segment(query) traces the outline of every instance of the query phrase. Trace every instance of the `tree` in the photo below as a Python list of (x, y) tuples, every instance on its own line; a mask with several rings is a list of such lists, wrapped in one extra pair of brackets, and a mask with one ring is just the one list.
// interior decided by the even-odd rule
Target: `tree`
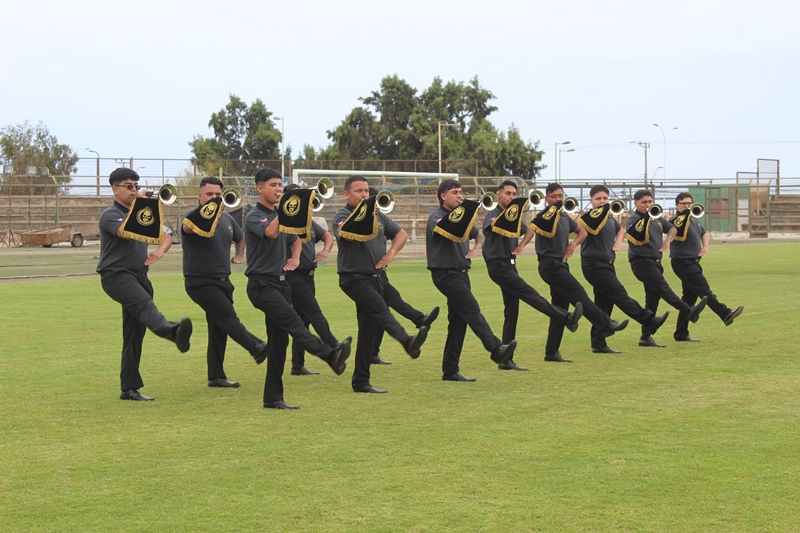
[[(0, 133), (0, 147), (5, 164), (13, 167), (13, 174), (2, 176), (2, 189), (4, 193), (10, 185), (14, 194), (54, 194), (59, 186), (67, 185), (71, 180), (71, 173), (78, 171), (76, 165), (79, 158), (69, 145), (59, 143), (57, 137), (49, 132), (47, 126), (40, 122), (34, 126), (27, 121), (22, 124), (5, 126)], [(28, 167), (36, 167), (36, 176), (28, 176)]]
[[(264, 164), (259, 161), (280, 159), (281, 133), (270, 118), (274, 113), (269, 112), (261, 100), (257, 98), (250, 107), (236, 95), (230, 94), (228, 105), (211, 116), (208, 124), (215, 136), (207, 138), (197, 135), (190, 144), (197, 165), (206, 174), (216, 175), (218, 167), (224, 167), (229, 174), (253, 175)], [(242, 163), (232, 165), (224, 160), (237, 160)]]

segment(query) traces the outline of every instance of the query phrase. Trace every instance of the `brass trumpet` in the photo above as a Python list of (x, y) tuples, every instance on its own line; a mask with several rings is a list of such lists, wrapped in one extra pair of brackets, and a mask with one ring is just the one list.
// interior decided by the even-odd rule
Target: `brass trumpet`
[(485, 192), (481, 197), (479, 201), (481, 207), (488, 211), (494, 210), (498, 205), (498, 198), (496, 194), (492, 192)]
[(653, 203), (650, 207), (649, 207), (647, 212), (650, 216), (651, 218), (655, 219), (660, 218), (663, 214), (663, 208), (658, 204)]
[(322, 210), (324, 206), (324, 200), (319, 194), (315, 194), (311, 203), (313, 212), (317, 212)]
[(568, 214), (575, 214), (579, 211), (579, 207), (577, 199), (573, 197), (568, 197), (564, 199), (562, 206), (562, 210)]
[(222, 202), (225, 207), (229, 209), (234, 209), (238, 207), (241, 202), (241, 194), (237, 189), (233, 188), (227, 188), (222, 193)]
[(377, 193), (376, 198), (376, 206), (383, 214), (387, 214), (391, 213), (394, 208), (395, 204), (395, 198), (393, 193), (387, 190), (384, 190)]
[(543, 207), (545, 197), (545, 193), (539, 190), (533, 190), (529, 196), (529, 202), (533, 208), (538, 208)]
[(324, 177), (319, 179), (319, 180), (314, 188), (317, 192), (317, 195), (323, 200), (327, 200), (331, 198), (334, 194), (334, 186), (332, 180)]
[(619, 215), (625, 211), (625, 204), (623, 201), (616, 199), (618, 200), (613, 200), (610, 204), (610, 212), (614, 215)]
[(157, 194), (159, 200), (165, 205), (169, 205), (173, 203), (177, 200), (177, 189), (174, 185), (170, 184), (164, 184), (157, 192), (153, 191), (147, 191), (144, 196), (151, 197), (156, 194)]
[(705, 213), (705, 206), (702, 204), (693, 204), (690, 210), (691, 216), (697, 218), (701, 218)]

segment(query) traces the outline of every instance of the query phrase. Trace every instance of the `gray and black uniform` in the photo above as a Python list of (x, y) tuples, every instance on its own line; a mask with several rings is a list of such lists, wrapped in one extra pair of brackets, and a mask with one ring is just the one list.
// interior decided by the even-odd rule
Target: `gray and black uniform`
[[(687, 305), (692, 306), (702, 297), (706, 297), (708, 307), (724, 321), (733, 311), (725, 304), (719, 301), (717, 297), (711, 290), (700, 263), (701, 259), (699, 252), (702, 246), (702, 238), (706, 231), (694, 217), (690, 216), (686, 218), (690, 225), (688, 231), (687, 238), (683, 241), (672, 240), (670, 244), (670, 258), (673, 271), (682, 282), (682, 299)], [(676, 328), (673, 336), (676, 340), (689, 338), (689, 313), (682, 310), (678, 316)], [(671, 223), (677, 218), (677, 214), (670, 219)]]
[(386, 241), (393, 239), (403, 229), (383, 213), (377, 211), (378, 227), (378, 235), (367, 241), (360, 241), (345, 239), (339, 235), (339, 229), (352, 213), (354, 208), (347, 205), (336, 212), (333, 218), (333, 229), (338, 248), (337, 267), (339, 278), (339, 285), (343, 292), (355, 302), (358, 322), (358, 335), (355, 366), (352, 381), (353, 390), (358, 391), (370, 385), (370, 369), (373, 347), (378, 334), (384, 330), (397, 340), (407, 349), (413, 339), (392, 314), (384, 298), (384, 278), (375, 266), (386, 253)]
[[(624, 313), (644, 326), (650, 324), (655, 315), (652, 311), (644, 308), (634, 299), (629, 296), (626, 289), (618, 279), (615, 268), (616, 253), (613, 249), (616, 239), (621, 227), (618, 221), (609, 215), (606, 223), (596, 235), (589, 233), (586, 239), (581, 245), (581, 264), (584, 277), (592, 285), (595, 304), (606, 314), (611, 315), (615, 305)], [(591, 347), (595, 350), (602, 350), (607, 346), (605, 333), (600, 327), (593, 325), (591, 331)]]
[(277, 217), (277, 213), (259, 202), (245, 216), (245, 234), (247, 254), (247, 267), (244, 274), (248, 277), (247, 294), (254, 307), (264, 312), (269, 345), (264, 396), (264, 404), (272, 404), (284, 400), (282, 376), (284, 370), (289, 334), (307, 351), (329, 363), (333, 360), (334, 348), (324, 343), (304, 326), (303, 321), (291, 305), (291, 288), (287, 281), (283, 268), (288, 258), (287, 254), (288, 244), (298, 238), (294, 235), (288, 235), (282, 232), (274, 239), (265, 236), (265, 230), (272, 220)]
[(234, 286), (231, 280), (230, 254), (231, 244), (241, 242), (244, 237), (242, 229), (230, 214), (223, 212), (220, 216), (213, 237), (206, 237), (182, 231), (183, 269), (186, 293), (205, 311), (208, 328), (208, 341), (207, 358), (208, 380), (227, 379), (224, 369), (224, 362), (228, 335), (251, 354), (255, 357), (260, 339), (248, 331), (239, 319), (233, 305)]
[(116, 233), (128, 215), (129, 209), (116, 201), (102, 212), (99, 220), (100, 238), (100, 256), (96, 271), (100, 274), (102, 287), (107, 294), (122, 306), (123, 345), (122, 349), (120, 378), (122, 391), (140, 388), (144, 386), (139, 370), (142, 351), (142, 342), (147, 329), (159, 336), (174, 342), (176, 338), (178, 323), (169, 321), (162, 315), (153, 302), (154, 291), (147, 275), (149, 267), (145, 265), (148, 254), (148, 245), (144, 242), (118, 237)]
[[(565, 255), (570, 233), (577, 231), (578, 223), (562, 211), (553, 237), (546, 237), (538, 234), (535, 239), (535, 247), (538, 258), (538, 271), (541, 278), (550, 286), (551, 303), (556, 306), (567, 310), (570, 304), (582, 303), (585, 317), (594, 325), (604, 330), (610, 329), (611, 321), (607, 313), (603, 312), (590, 298), (581, 284), (571, 273)], [(548, 331), (548, 336), (545, 349), (545, 356), (555, 356), (558, 352), (562, 341), (565, 324), (563, 320), (551, 318)]]
[[(292, 271), (286, 271), (286, 279), (291, 287), (291, 294), (292, 304), (306, 327), (313, 326), (315, 332), (326, 345), (333, 346), (338, 342), (331, 332), (329, 324), (322, 311), (316, 299), (315, 279), (314, 277), (317, 264), (315, 260), (316, 254), (316, 243), (321, 242), (326, 232), (318, 223), (312, 221), (310, 239), (303, 244), (298, 268)], [(305, 365), (304, 350), (300, 343), (293, 339), (292, 346), (292, 371), (298, 371)]]
[[(491, 230), (491, 222), (502, 213), (503, 209), (498, 207), (486, 214), (483, 225), (485, 240), (482, 251), (486, 264), (489, 277), (500, 287), (504, 305), (504, 319), (502, 341), (505, 345), (515, 338), (519, 311), (519, 301), (521, 300), (535, 309), (553, 319), (565, 322), (569, 314), (566, 310), (554, 306), (543, 297), (519, 275), (516, 265), (516, 256), (512, 253), (519, 243), (518, 238), (506, 237)], [(524, 234), (530, 230), (526, 224), (522, 222), (520, 233)]]
[(493, 352), (501, 346), (502, 342), (492, 331), (481, 311), (478, 302), (472, 293), (469, 272), (471, 260), (465, 257), (470, 249), (469, 240), (474, 239), (478, 236), (479, 230), (474, 224), (469, 234), (469, 239), (462, 242), (456, 242), (434, 232), (437, 223), (451, 213), (441, 205), (429, 215), (426, 231), (426, 245), (427, 267), (430, 271), (434, 285), (447, 298), (448, 312), (448, 331), (443, 354), (442, 366), (443, 378), (448, 379), (460, 373), (459, 362), (468, 325), (479, 339), (487, 351)]
[[(636, 278), (643, 283), (645, 291), (645, 308), (656, 314), (658, 309), (659, 301), (663, 299), (682, 313), (689, 314), (690, 306), (678, 297), (670, 287), (663, 275), (662, 256), (660, 249), (663, 243), (663, 237), (673, 227), (671, 223), (663, 217), (649, 219), (649, 242), (640, 246), (629, 242), (628, 257), (632, 271)], [(635, 210), (628, 219), (626, 228), (629, 230), (645, 216)], [(641, 339), (647, 339), (651, 337), (649, 329), (643, 325)]]

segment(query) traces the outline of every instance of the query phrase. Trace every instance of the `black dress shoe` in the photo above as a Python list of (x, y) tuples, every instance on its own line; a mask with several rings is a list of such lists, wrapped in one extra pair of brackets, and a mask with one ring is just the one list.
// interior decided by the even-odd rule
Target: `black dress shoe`
[(390, 365), (393, 363), (391, 362), (383, 359), (378, 355), (374, 355), (376, 356), (373, 356), (370, 362), (374, 365)]
[(674, 337), (675, 342), (691, 342), (695, 343), (698, 342), (702, 342), (698, 339), (694, 339), (689, 336), (684, 336), (686, 337)]
[(616, 354), (620, 354), (623, 352), (615, 350), (606, 345), (607, 346), (605, 346), (601, 348), (592, 348), (592, 352), (595, 353)]
[(180, 352), (185, 353), (190, 349), (190, 340), (192, 333), (192, 324), (191, 319), (187, 317), (183, 317), (180, 321), (176, 333), (176, 338), (175, 342)]
[(664, 323), (667, 319), (670, 313), (668, 310), (663, 315), (659, 316), (654, 316), (646, 327), (650, 333), (652, 337), (657, 331)]
[(474, 382), (477, 380), (474, 378), (469, 378), (465, 376), (459, 372), (455, 373), (455, 374), (447, 376), (443, 376), (442, 379), (444, 381), (469, 382)]
[(490, 356), (493, 361), (499, 365), (506, 363), (513, 358), (514, 351), (517, 344), (516, 340), (512, 340), (507, 344), (502, 344), (492, 352)]
[(426, 316), (425, 314), (423, 318), (418, 326), (419, 327), (426, 326), (430, 327), (431, 324), (435, 321), (439, 314), (440, 308), (436, 305)]
[(261, 364), (267, 359), (268, 353), (268, 342), (259, 342), (256, 347), (252, 355), (255, 360), (257, 364)]
[(504, 370), (527, 371), (530, 369), (518, 365), (512, 360), (505, 362), (507, 363), (497, 365), (499, 370)]
[(155, 398), (142, 395), (137, 389), (131, 389), (120, 392), (120, 400), (147, 401), (153, 401)]
[(344, 341), (339, 341), (334, 347), (329, 364), (336, 375), (340, 375), (343, 374), (346, 368), (346, 359), (350, 356), (352, 337), (348, 336)]
[(300, 407), (295, 405), (291, 405), (282, 400), (274, 402), (265, 402), (264, 405), (265, 408), (275, 409), (294, 410), (300, 409)]
[(688, 316), (688, 318), (691, 322), (696, 323), (702, 310), (706, 307), (707, 301), (707, 297), (703, 297), (697, 305), (691, 307)]
[(306, 375), (317, 375), (320, 373), (318, 372), (311, 371), (304, 366), (303, 366), (299, 368), (292, 368), (291, 373), (291, 375), (297, 375), (295, 376)]
[(583, 314), (583, 307), (582, 302), (576, 302), (573, 312), (567, 314), (565, 325), (568, 330), (573, 333), (577, 331), (578, 327), (578, 322)]
[(573, 361), (568, 359), (564, 359), (559, 352), (557, 352), (553, 355), (545, 355), (545, 356), (544, 360), (548, 362), (563, 362), (570, 363)]
[(621, 331), (625, 329), (629, 323), (629, 319), (626, 319), (621, 322), (617, 322), (611, 319), (608, 327), (604, 330), (604, 334), (606, 337), (611, 336), (616, 332)]
[(653, 337), (648, 337), (646, 338), (640, 338), (638, 342), (638, 346), (643, 347), (652, 347), (663, 348), (667, 346), (656, 343)]
[(238, 382), (231, 382), (224, 378), (213, 379), (208, 381), (208, 387), (227, 388), (238, 388), (241, 384)]
[(430, 327), (424, 325), (419, 328), (418, 333), (414, 336), (409, 338), (406, 349), (406, 351), (411, 358), (415, 359), (419, 357), (421, 353), (420, 349), (427, 337)]
[(353, 388), (354, 392), (364, 393), (379, 394), (383, 394), (389, 392), (386, 390), (374, 388), (371, 384), (366, 384), (368, 385), (357, 388)]
[(740, 306), (734, 310), (730, 311), (723, 319), (725, 326), (729, 326), (733, 323), (734, 319), (741, 315), (743, 311), (744, 307)]

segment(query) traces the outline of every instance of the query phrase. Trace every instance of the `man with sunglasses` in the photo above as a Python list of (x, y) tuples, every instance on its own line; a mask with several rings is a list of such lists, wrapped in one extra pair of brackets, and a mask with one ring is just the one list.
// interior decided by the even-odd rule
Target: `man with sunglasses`
[(147, 329), (159, 336), (175, 343), (181, 352), (189, 351), (192, 326), (191, 320), (185, 316), (178, 322), (170, 322), (162, 315), (153, 302), (154, 291), (147, 275), (149, 266), (157, 262), (172, 245), (171, 238), (164, 238), (155, 250), (148, 253), (148, 243), (129, 238), (124, 230), (124, 223), (137, 197), (143, 197), (147, 194), (138, 187), (139, 176), (133, 169), (119, 168), (110, 174), (109, 180), (114, 196), (114, 203), (102, 213), (99, 222), (101, 248), (97, 271), (101, 276), (102, 289), (115, 301), (122, 305), (123, 343), (120, 374), (121, 388), (120, 400), (153, 401), (153, 397), (144, 396), (138, 390), (144, 386), (139, 370), (142, 350), (142, 342)]

